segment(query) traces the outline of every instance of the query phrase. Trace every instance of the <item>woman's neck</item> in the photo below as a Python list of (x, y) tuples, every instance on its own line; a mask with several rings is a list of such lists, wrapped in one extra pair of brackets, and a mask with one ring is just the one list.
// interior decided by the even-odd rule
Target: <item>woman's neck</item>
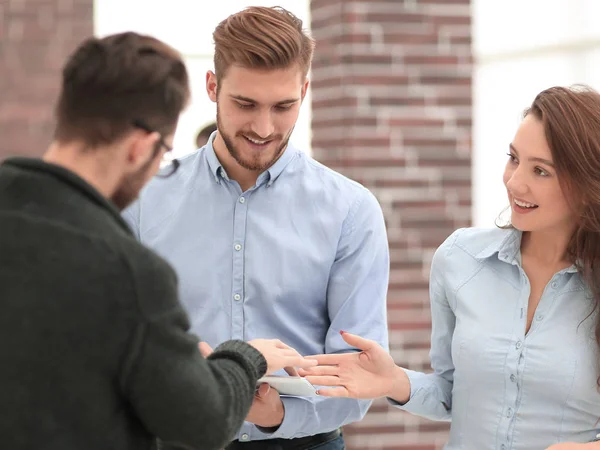
[(547, 231), (532, 231), (523, 233), (521, 244), (521, 252), (522, 256), (536, 261), (541, 264), (554, 267), (555, 266), (568, 267), (575, 261), (570, 261), (567, 250), (572, 234), (571, 232)]

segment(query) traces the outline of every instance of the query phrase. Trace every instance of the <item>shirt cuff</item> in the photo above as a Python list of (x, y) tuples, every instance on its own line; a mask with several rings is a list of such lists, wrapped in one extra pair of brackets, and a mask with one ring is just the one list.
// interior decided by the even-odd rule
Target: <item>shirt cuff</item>
[(305, 419), (309, 414), (309, 408), (311, 404), (309, 401), (295, 397), (281, 397), (284, 408), (284, 418), (278, 429), (272, 433), (264, 433), (261, 429), (257, 428), (266, 438), (282, 438), (287, 439), (308, 436), (308, 433), (299, 433), (304, 423)]
[(402, 404), (391, 398), (387, 399), (390, 404), (395, 407), (411, 412), (415, 410), (416, 403), (418, 403), (417, 399), (416, 399), (418, 391), (425, 386), (426, 382), (426, 374), (407, 369), (403, 369), (408, 377), (410, 384), (410, 397), (407, 403)]

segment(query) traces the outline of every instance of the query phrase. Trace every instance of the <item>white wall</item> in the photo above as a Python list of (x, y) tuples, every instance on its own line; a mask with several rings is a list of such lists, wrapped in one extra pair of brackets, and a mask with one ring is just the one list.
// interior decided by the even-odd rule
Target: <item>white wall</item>
[(520, 121), (522, 111), (530, 104), (538, 92), (553, 85), (589, 84), (596, 89), (600, 89), (600, 27), (596, 24), (600, 13), (600, 2), (596, 0), (473, 0), (474, 48), (476, 63), (474, 86), (474, 113), (473, 220), (475, 226), (494, 226), (494, 219), (507, 205), (505, 191), (502, 182), (502, 174), (507, 157), (508, 145), (512, 139)]
[[(250, 1), (246, 0), (224, 0), (216, 2), (207, 2), (198, 0), (94, 0), (94, 19), (95, 35), (100, 36), (125, 31), (134, 31), (152, 35), (168, 43), (181, 51), (185, 58), (190, 73), (192, 89), (192, 103), (182, 116), (175, 138), (175, 154), (180, 155), (193, 151), (196, 132), (208, 122), (215, 120), (216, 107), (208, 98), (205, 89), (205, 73), (213, 68), (213, 46), (212, 33), (217, 24), (229, 15), (249, 6), (281, 6), (291, 11), (303, 20), (306, 28), (310, 28), (309, 7), (309, 0)], [(310, 152), (310, 90), (305, 99), (297, 125), (291, 139), (298, 147)]]

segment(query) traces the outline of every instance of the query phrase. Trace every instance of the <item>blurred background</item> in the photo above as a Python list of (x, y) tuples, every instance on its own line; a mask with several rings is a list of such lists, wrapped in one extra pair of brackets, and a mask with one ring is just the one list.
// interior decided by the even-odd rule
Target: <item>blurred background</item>
[[(0, 159), (13, 155), (41, 155), (48, 145), (52, 128), (52, 106), (58, 92), (60, 67), (71, 51), (86, 37), (130, 30), (151, 34), (175, 46), (185, 55), (192, 78), (193, 103), (182, 117), (174, 145), (179, 156), (196, 150), (196, 133), (214, 119), (215, 108), (206, 95), (204, 84), (206, 71), (212, 68), (212, 29), (228, 15), (250, 5), (283, 6), (303, 19), (317, 41), (309, 93), (292, 140), (320, 161), (367, 186), (378, 198), (386, 215), (391, 252), (391, 281), (388, 299), (391, 349), (398, 364), (418, 370), (429, 370), (430, 318), (427, 293), (429, 264), (433, 251), (455, 228), (473, 225), (493, 228), (496, 217), (507, 206), (501, 178), (508, 148), (523, 111), (538, 92), (550, 86), (583, 83), (600, 88), (600, 29), (597, 25), (600, 3), (596, 0), (289, 0), (274, 1), (223, 0), (215, 2), (191, 0), (0, 0)], [(349, 449), (440, 450), (447, 437), (447, 424), (426, 421), (388, 407), (385, 401), (376, 401), (364, 421), (345, 429)]]

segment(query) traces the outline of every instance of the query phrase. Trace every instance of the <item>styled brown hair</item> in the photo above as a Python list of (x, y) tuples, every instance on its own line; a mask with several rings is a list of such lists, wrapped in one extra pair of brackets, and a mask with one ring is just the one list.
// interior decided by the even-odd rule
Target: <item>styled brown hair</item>
[(249, 7), (239, 12), (230, 16), (219, 24), (213, 33), (215, 45), (214, 59), (215, 73), (218, 80), (224, 78), (231, 64), (252, 69), (284, 69), (297, 64), (305, 77), (310, 69), (315, 43), (303, 28), (303, 21), (282, 7)]
[(174, 49), (155, 38), (131, 32), (127, 32), (100, 38), (89, 38), (79, 46), (65, 64), (62, 74), (62, 87), (55, 111), (56, 123), (54, 139), (62, 143), (80, 141), (90, 148), (111, 144), (121, 138), (134, 127), (134, 121), (141, 121), (165, 136), (174, 132), (180, 115), (191, 97), (187, 70), (180, 54)]
[[(581, 276), (588, 286), (595, 300), (594, 312), (598, 313), (600, 305), (600, 93), (585, 85), (576, 85), (571, 87), (553, 87), (543, 91), (536, 96), (531, 106), (524, 111), (524, 116), (532, 115), (541, 121), (551, 153), (561, 187), (575, 213), (576, 229), (571, 238), (567, 250), (569, 259), (575, 264)], [(600, 314), (596, 314), (595, 340), (600, 347)], [(597, 381), (600, 387), (600, 376)]]

